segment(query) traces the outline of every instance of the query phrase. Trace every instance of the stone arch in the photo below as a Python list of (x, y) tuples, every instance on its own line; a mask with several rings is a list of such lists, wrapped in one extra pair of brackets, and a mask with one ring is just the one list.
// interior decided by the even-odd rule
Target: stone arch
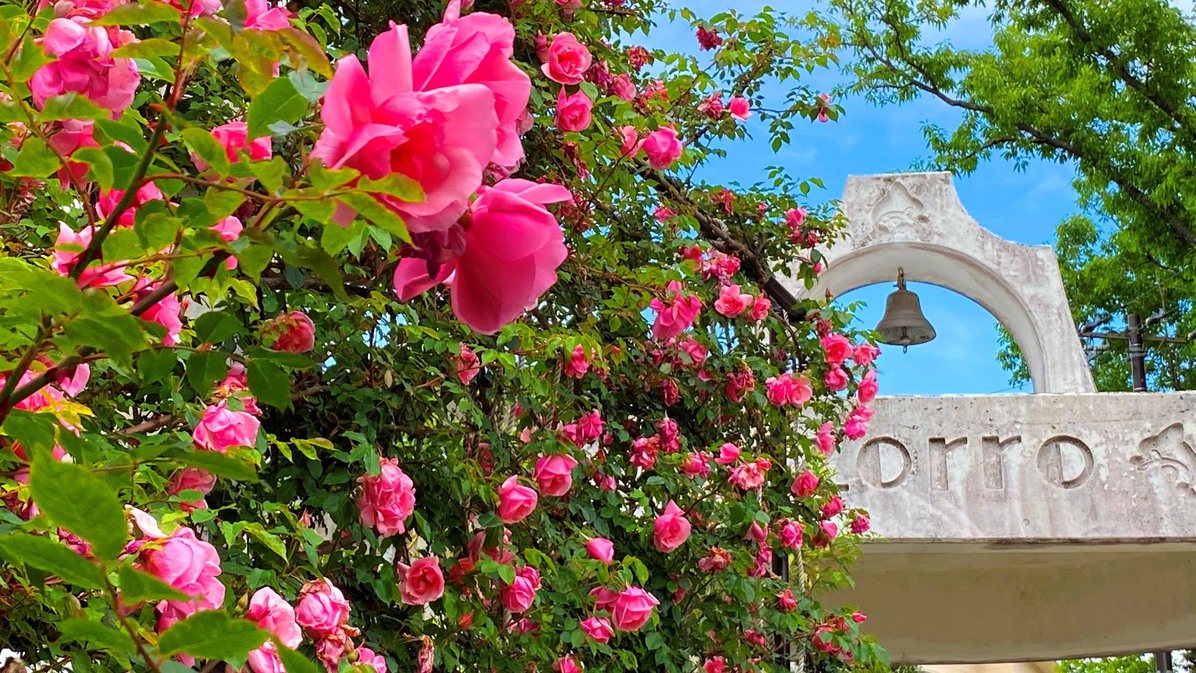
[(797, 296), (838, 296), (864, 286), (895, 281), (898, 267), (903, 267), (907, 281), (931, 283), (962, 294), (984, 307), (1009, 331), (1025, 356), (1036, 393), (1073, 393), (1096, 391), (1072, 320), (1054, 252), (1049, 246), (1028, 246), (1001, 239), (976, 223), (961, 205), (949, 172), (849, 176), (841, 208), (849, 223), (845, 238), (823, 252), (828, 266), (810, 290), (789, 279), (786, 283)]

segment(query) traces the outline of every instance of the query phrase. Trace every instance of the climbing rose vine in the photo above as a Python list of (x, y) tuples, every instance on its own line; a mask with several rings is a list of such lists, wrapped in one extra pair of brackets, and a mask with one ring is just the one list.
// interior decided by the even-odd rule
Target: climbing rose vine
[[(779, 148), (826, 116), (832, 99), (803, 86), (802, 75), (833, 60), (836, 38), (783, 13), (696, 15), (652, 0), (403, 0), (275, 5), (263, 0), (32, 0), (0, 6), (0, 641), (32, 667), (92, 671), (514, 671), (775, 671), (800, 658), (825, 670), (883, 661), (883, 654), (859, 630), (864, 615), (818, 602), (846, 581), (845, 566), (870, 521), (838, 495), (825, 461), (843, 439), (863, 436), (877, 389), (874, 346), (847, 328), (850, 316), (816, 299), (794, 299), (822, 270), (818, 248), (841, 230), (826, 206), (804, 201), (817, 179), (795, 180), (779, 169), (753, 187), (707, 183), (752, 127)], [(693, 44), (660, 46), (652, 27), (689, 25)], [(766, 84), (784, 84), (785, 100), (767, 101)]]

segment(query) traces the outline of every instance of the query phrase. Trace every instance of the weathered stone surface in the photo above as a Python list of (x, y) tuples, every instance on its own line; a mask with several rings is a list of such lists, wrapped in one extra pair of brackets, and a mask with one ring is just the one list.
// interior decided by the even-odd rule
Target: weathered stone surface
[(1017, 542), (1040, 540), (1109, 541), (1196, 541), (1196, 393), (1124, 394), (914, 397), (877, 398), (868, 438), (846, 445), (834, 462), (852, 504), (870, 510), (877, 533), (895, 540), (951, 540)]
[(862, 558), (851, 568), (856, 588), (832, 599), (861, 607), (871, 616), (865, 625), (900, 663), (937, 663), (1015, 661), (1119, 654), (1190, 646), (1196, 634), (1196, 393), (1130, 394), (900, 397), (876, 399), (869, 437), (846, 445), (835, 461), (851, 504), (870, 510), (874, 530), (888, 540), (864, 545)]
[(975, 222), (960, 203), (950, 173), (907, 173), (848, 177), (841, 210), (849, 221), (845, 237), (823, 252), (828, 266), (812, 290), (788, 280), (787, 285), (797, 296), (839, 296), (863, 286), (895, 282), (899, 266), (909, 281), (932, 283), (961, 293), (983, 306), (1007, 328), (1025, 356), (1035, 392), (1091, 392), (1095, 390), (1070, 313), (1054, 251), (1048, 246), (1028, 246), (1001, 239)]

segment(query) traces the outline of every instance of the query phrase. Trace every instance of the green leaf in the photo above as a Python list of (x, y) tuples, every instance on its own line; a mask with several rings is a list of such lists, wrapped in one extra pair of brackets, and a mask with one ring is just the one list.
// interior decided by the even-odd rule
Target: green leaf
[(110, 118), (110, 112), (96, 104), (88, 98), (75, 92), (54, 96), (47, 99), (39, 116), (39, 121), (45, 122), (72, 119), (90, 120)]
[(136, 645), (130, 636), (125, 632), (111, 628), (97, 620), (85, 618), (73, 618), (61, 622), (57, 625), (60, 632), (59, 643), (70, 642), (80, 642), (89, 644), (95, 647), (127, 655), (136, 653)]
[(187, 362), (186, 373), (188, 381), (194, 390), (201, 395), (206, 395), (217, 381), (223, 378), (228, 373), (227, 354), (216, 351), (193, 352), (189, 357)]
[(281, 157), (277, 156), (268, 161), (254, 161), (249, 163), (249, 170), (271, 193), (275, 193), (282, 189), (284, 179), (289, 171), (287, 164)]
[(242, 193), (217, 187), (210, 187), (205, 192), (203, 201), (208, 211), (215, 220), (219, 221), (233, 214), (244, 202), (246, 198)]
[(102, 149), (94, 147), (84, 147), (77, 150), (71, 155), (71, 159), (88, 165), (87, 178), (95, 182), (103, 189), (111, 189), (114, 183), (114, 169), (112, 161)]
[(94, 553), (102, 559), (115, 559), (123, 550), (128, 534), (123, 506), (117, 497), (101, 479), (79, 465), (42, 458), (35, 461), (31, 471), (30, 487), (35, 503), (54, 522), (90, 542)]
[(221, 311), (209, 311), (200, 316), (193, 324), (197, 339), (202, 343), (213, 344), (220, 344), (230, 337), (242, 331), (244, 325), (231, 314)]
[(21, 149), (14, 162), (12, 168), (5, 172), (9, 177), (25, 177), (44, 178), (57, 170), (61, 165), (58, 155), (39, 138), (31, 137), (24, 140), (21, 145)]
[(228, 660), (242, 658), (250, 651), (262, 645), (267, 640), (267, 633), (248, 620), (231, 618), (222, 610), (204, 610), (196, 613), (172, 626), (160, 636), (158, 647), (159, 653), (163, 656), (185, 653), (199, 658)]
[(258, 475), (255, 466), (238, 459), (231, 455), (210, 451), (200, 451), (188, 451), (174, 458), (178, 462), (184, 465), (203, 469), (217, 476), (241, 482), (254, 483), (258, 482)]
[(405, 242), (411, 242), (410, 236), (403, 220), (399, 215), (367, 193), (354, 191), (336, 196), (336, 200), (355, 210), (360, 216), (397, 237)]
[(189, 148), (201, 159), (221, 175), (227, 175), (230, 169), (230, 165), (226, 150), (210, 132), (202, 128), (194, 127), (182, 131), (181, 136)]
[(49, 452), (56, 445), (55, 434), (56, 424), (53, 414), (36, 413), (18, 409), (12, 409), (0, 427), (6, 435), (31, 450)]
[(321, 247), (331, 255), (337, 255), (353, 241), (359, 240), (369, 234), (365, 224), (359, 220), (354, 220), (349, 227), (343, 227), (331, 222), (324, 226), (321, 236)]
[(99, 567), (62, 544), (43, 537), (17, 532), (0, 537), (0, 553), (13, 563), (21, 563), (55, 575), (67, 582), (86, 589), (99, 589), (104, 587), (104, 577)]
[(281, 409), (287, 408), (290, 403), (290, 378), (286, 371), (274, 363), (256, 359), (248, 361), (247, 368), (248, 385), (251, 393), (261, 401), (271, 406)]
[(269, 127), (276, 122), (294, 123), (307, 112), (308, 104), (306, 100), (297, 90), (289, 78), (281, 77), (274, 80), (250, 102), (247, 115), (248, 141), (269, 134)]
[(12, 77), (15, 83), (23, 83), (31, 79), (36, 71), (53, 60), (35, 40), (32, 34), (27, 34), (22, 41), (11, 66)]
[(174, 58), (179, 55), (180, 49), (178, 43), (160, 38), (149, 38), (126, 44), (114, 50), (110, 56), (118, 58), (159, 58), (163, 57)]
[(280, 641), (276, 638), (274, 638), (278, 656), (284, 668), (287, 673), (320, 673), (320, 669), (305, 656), (287, 647)]
[(145, 351), (138, 357), (136, 369), (140, 376), (143, 383), (148, 384), (164, 379), (173, 369), (178, 360), (176, 351), (166, 348)]
[(333, 258), (321, 249), (301, 247), (296, 251), (279, 251), (286, 262), (295, 266), (312, 270), (326, 283), (337, 298), (347, 301), (348, 296), (343, 287), (344, 281), (338, 264)]
[(146, 343), (143, 327), (144, 323), (119, 306), (106, 294), (86, 292), (83, 296), (83, 316), (69, 322), (64, 329), (64, 335), (69, 343), (91, 346), (104, 353), (119, 365), (131, 366), (133, 353), (145, 347)]
[(122, 595), (126, 603), (131, 605), (145, 601), (154, 601), (166, 599), (186, 601), (192, 598), (154, 576), (126, 565), (121, 565), (119, 572), (119, 584)]
[(102, 26), (110, 26), (150, 25), (158, 23), (179, 23), (181, 19), (180, 11), (165, 3), (157, 2), (136, 2), (113, 8), (100, 17), (91, 21), (89, 25)]
[(407, 202), (421, 202), (426, 198), (419, 184), (407, 176), (400, 173), (394, 172), (378, 180), (374, 180), (364, 176), (356, 183), (356, 188), (365, 192), (386, 194)]

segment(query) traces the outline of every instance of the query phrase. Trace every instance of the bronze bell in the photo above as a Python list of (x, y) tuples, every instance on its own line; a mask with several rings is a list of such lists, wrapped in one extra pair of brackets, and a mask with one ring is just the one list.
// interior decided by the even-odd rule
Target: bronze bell
[(880, 335), (879, 341), (886, 344), (903, 346), (903, 351), (908, 350), (908, 346), (925, 343), (935, 338), (936, 332), (921, 311), (919, 299), (916, 294), (906, 289), (903, 269), (899, 269), (898, 278), (898, 289), (888, 296), (885, 314), (875, 329)]

